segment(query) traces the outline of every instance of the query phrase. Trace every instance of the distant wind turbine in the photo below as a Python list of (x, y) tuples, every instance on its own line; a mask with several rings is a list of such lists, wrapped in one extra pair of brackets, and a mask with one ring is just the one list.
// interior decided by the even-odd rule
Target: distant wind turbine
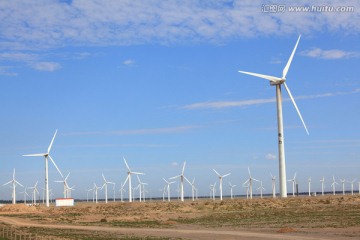
[(322, 196), (324, 196), (324, 175), (321, 180), (320, 180), (322, 188)]
[(34, 190), (33, 191), (32, 198), (32, 202), (35, 206), (36, 204), (36, 193), (40, 194), (39, 193), (37, 189), (37, 186), (38, 182), (37, 180), (34, 186), (29, 188), (30, 189)]
[(232, 185), (230, 181), (229, 183), (230, 189), (230, 195), (232, 200), (233, 198), (233, 188), (237, 186), (236, 185)]
[(338, 184), (335, 180), (334, 176), (333, 175), (333, 180), (331, 185), (333, 189), (333, 195), (337, 195), (336, 194), (335, 188), (336, 184), (338, 185)]
[(290, 181), (292, 182), (293, 198), (295, 196), (295, 192), (296, 178), (296, 173), (297, 175), (296, 171), (295, 174), (293, 178), (294, 179), (287, 180)]
[(248, 167), (249, 178), (245, 181), (243, 185), (246, 185), (244, 184), (248, 183), (248, 190), (250, 193), (250, 199), (252, 199), (253, 194), (251, 193), (253, 193), (252, 189), (253, 185), (253, 181), (255, 181), (260, 182), (260, 181), (252, 177), (251, 174), (250, 170)]
[(185, 165), (186, 167), (186, 162), (184, 162), (182, 170), (181, 175), (180, 175), (173, 177), (172, 177), (168, 179), (173, 179), (180, 178), (180, 193), (181, 201), (184, 201), (184, 179), (185, 179), (189, 182), (190, 182), (184, 175)]
[(105, 203), (108, 203), (108, 184), (112, 184), (115, 185), (115, 183), (108, 181), (106, 179), (103, 173), (102, 175), (104, 182), (104, 183), (101, 188), (101, 189), (105, 188)]
[(276, 198), (276, 188), (275, 190), (276, 186), (276, 176), (274, 176), (270, 173), (272, 181), (272, 194), (273, 198)]
[(49, 207), (49, 192), (48, 173), (48, 159), (50, 159), (53, 164), (63, 179), (63, 176), (60, 170), (50, 155), (50, 151), (57, 133), (57, 130), (56, 130), (54, 135), (48, 148), (46, 153), (34, 154), (32, 154), (22, 155), (28, 157), (32, 157), (41, 156), (45, 158), (45, 182), (46, 200), (46, 206)]
[(351, 184), (351, 195), (354, 195), (354, 184), (356, 180), (356, 179), (351, 180), (353, 181), (349, 181), (347, 182)]
[(279, 170), (280, 192), (280, 196), (284, 198), (287, 197), (286, 174), (285, 156), (284, 141), (283, 121), (282, 110), (282, 102), (281, 85), (285, 85), (284, 86), (298, 114), (308, 135), (309, 133), (294, 99), (290, 91), (290, 90), (286, 84), (286, 76), (290, 67), (293, 58), (295, 53), (301, 36), (300, 35), (286, 65), (283, 70), (281, 78), (277, 77), (260, 74), (251, 72), (239, 71), (241, 73), (265, 79), (270, 81), (270, 86), (276, 86), (277, 113), (278, 125), (278, 140), (279, 162)]
[(27, 189), (28, 189), (26, 185), (23, 192), (19, 192), (24, 194), (24, 204), (27, 205), (27, 200), (26, 196), (29, 196), (28, 192), (27, 194)]
[(16, 185), (20, 185), (21, 187), (25, 187), (15, 179), (15, 167), (13, 171), (13, 176), (12, 180), (11, 180), (8, 182), (2, 185), (4, 186), (10, 184), (12, 184), (12, 204), (16, 204)]
[(340, 179), (340, 181), (342, 184), (342, 192), (344, 196), (345, 194), (345, 184), (346, 180), (344, 179)]
[(164, 182), (165, 181), (166, 185), (166, 189), (168, 196), (168, 200), (170, 203), (170, 194), (171, 196), (170, 189), (170, 185), (176, 182), (171, 182), (166, 180), (163, 178)]
[(308, 195), (311, 196), (311, 177), (309, 177), (308, 180)]
[(138, 175), (142, 175), (145, 173), (135, 172), (131, 171), (131, 170), (125, 158), (123, 157), (124, 162), (128, 170), (127, 175), (127, 177), (124, 183), (124, 186), (128, 181), (129, 189), (129, 202), (132, 202), (133, 201), (132, 186), (131, 178), (132, 174)]
[(260, 187), (257, 189), (260, 190), (260, 197), (263, 198), (263, 190), (265, 190), (264, 186), (263, 188), (263, 183), (264, 182), (260, 181)]
[(223, 198), (222, 183), (223, 178), (230, 175), (231, 173), (226, 174), (224, 175), (220, 175), (214, 168), (213, 170), (219, 178), (219, 185), (220, 195), (220, 199), (222, 202)]

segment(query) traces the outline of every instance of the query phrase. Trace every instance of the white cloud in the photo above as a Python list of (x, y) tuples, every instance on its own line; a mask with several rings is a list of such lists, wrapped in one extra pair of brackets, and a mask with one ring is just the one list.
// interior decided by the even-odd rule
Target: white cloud
[(172, 161), (171, 166), (176, 167), (178, 166), (178, 162), (173, 162)]
[(301, 52), (301, 55), (314, 58), (327, 59), (339, 59), (346, 58), (359, 57), (360, 55), (360, 53), (358, 52), (345, 51), (336, 49), (328, 50), (323, 50), (319, 48), (313, 48), (315, 49), (308, 50)]
[(47, 71), (52, 72), (57, 70), (61, 68), (61, 65), (59, 63), (53, 62), (34, 62), (36, 63), (31, 63), (31, 67), (37, 70), (42, 71)]
[(13, 72), (9, 70), (13, 68), (12, 67), (6, 66), (0, 66), (0, 75), (5, 76), (17, 76), (18, 74), (14, 72)]
[(122, 64), (125, 65), (129, 66), (135, 64), (135, 61), (129, 59), (124, 61), (123, 60)]
[(269, 160), (276, 160), (277, 158), (277, 156), (275, 154), (269, 153), (267, 154), (266, 155), (266, 159)]
[[(242, 107), (256, 105), (269, 103), (276, 102), (276, 98), (271, 98), (267, 99), (254, 99), (250, 100), (234, 101), (225, 101), (207, 102), (203, 102), (195, 103), (187, 105), (180, 107), (182, 109), (194, 110), (195, 109), (220, 109), (234, 107)], [(347, 92), (341, 92), (327, 93), (311, 95), (294, 97), (296, 100), (301, 99), (311, 99), (327, 97), (332, 97), (342, 95), (346, 95), (360, 93), (360, 89), (354, 89), (354, 90)], [(283, 101), (290, 101), (290, 99), (288, 98), (284, 98)]]
[[(132, 0), (115, 1), (111, 0), (89, 0), (55, 1), (40, 0), (36, 1), (0, 1), (0, 15), (5, 16), (0, 23), (0, 48), (23, 49), (49, 47), (61, 47), (65, 45), (130, 45), (148, 43), (159, 43), (166, 44), (186, 41), (197, 42), (222, 42), (237, 38), (264, 35), (286, 35), (300, 32), (307, 34), (326, 31), (344, 34), (356, 34), (360, 33), (359, 1), (335, 1), (323, 0), (320, 5), (339, 6), (349, 5), (355, 8), (355, 12), (337, 13), (286, 12), (274, 14), (261, 12), (263, 2), (246, 0), (238, 1), (204, 1), (200, 0), (186, 1), (173, 1), (151, 0), (146, 1)], [(291, 1), (291, 5), (314, 5), (314, 1), (310, 0)], [(279, 0), (274, 3), (290, 6), (290, 1)]]

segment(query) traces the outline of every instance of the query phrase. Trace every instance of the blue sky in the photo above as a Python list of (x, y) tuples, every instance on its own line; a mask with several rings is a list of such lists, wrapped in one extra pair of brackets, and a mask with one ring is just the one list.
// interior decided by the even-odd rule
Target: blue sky
[[(331, 177), (360, 180), (359, 170), (360, 166), (360, 98), (359, 63), (360, 3), (356, 1), (322, 1), (323, 5), (355, 7), (353, 12), (290, 12), (288, 1), (269, 1), (264, 4), (286, 6), (285, 12), (273, 13), (261, 11), (264, 3), (249, 1), (133, 1), (75, 1), (0, 1), (0, 67), (1, 91), (0, 183), (9, 181), (15, 167), (18, 181), (30, 187), (38, 180), (43, 187), (44, 175), (44, 160), (40, 158), (26, 158), (21, 155), (46, 151), (55, 130), (59, 130), (51, 154), (64, 175), (70, 171), (69, 185), (75, 185), (74, 197), (84, 197), (87, 189), (102, 182), (101, 173), (118, 185), (126, 178), (126, 169), (121, 157), (126, 157), (132, 170), (147, 173), (141, 180), (148, 182), (151, 196), (160, 196), (160, 189), (164, 184), (162, 177), (167, 178), (180, 174), (182, 162), (187, 161), (185, 174), (190, 180), (195, 178), (200, 195), (209, 195), (208, 186), (217, 180), (212, 168), (223, 174), (231, 172), (230, 176), (224, 179), (224, 194), (229, 194), (228, 180), (236, 185), (235, 194), (244, 194), (244, 188), (239, 186), (247, 179), (247, 168), (250, 167), (254, 177), (263, 181), (267, 193), (271, 190), (270, 172), (278, 176), (275, 88), (266, 81), (237, 73), (241, 70), (280, 76), (299, 35), (302, 37), (287, 77), (287, 83), (293, 94), (310, 132), (308, 137), (294, 108), (284, 91), (284, 114), (286, 158), (288, 179), (296, 172), (301, 191), (307, 189), (307, 177), (312, 176), (314, 190), (320, 191), (320, 177), (325, 176), (326, 190), (330, 191)], [(53, 181), (62, 179), (50, 163), (50, 186), (59, 198), (62, 194), (62, 185)], [(11, 190), (7, 187), (0, 187), (0, 199), (11, 199)], [(292, 1), (292, 6), (315, 6), (319, 1)], [(185, 186), (186, 195), (191, 195), (190, 186)]]

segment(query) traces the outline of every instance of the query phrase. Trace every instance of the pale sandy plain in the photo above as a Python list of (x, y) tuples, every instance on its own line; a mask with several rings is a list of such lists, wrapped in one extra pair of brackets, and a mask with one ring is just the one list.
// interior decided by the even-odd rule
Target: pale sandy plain
[(290, 197), (286, 199), (275, 199), (269, 198), (248, 200), (244, 199), (239, 199), (220, 201), (205, 199), (195, 201), (187, 200), (183, 203), (175, 200), (171, 202), (153, 201), (128, 203), (114, 202), (96, 204), (83, 202), (78, 203), (73, 207), (61, 207), (27, 206), (23, 204), (7, 205), (0, 208), (0, 223), (4, 225), (11, 225), (22, 231), (35, 233), (41, 236), (50, 236), (54, 239), (301, 239), (360, 239), (360, 195), (333, 195), (313, 197)]

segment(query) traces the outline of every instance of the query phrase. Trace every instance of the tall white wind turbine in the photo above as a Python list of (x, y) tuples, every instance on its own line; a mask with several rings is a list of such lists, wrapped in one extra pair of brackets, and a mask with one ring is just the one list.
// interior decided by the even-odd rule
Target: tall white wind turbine
[(260, 181), (260, 187), (257, 189), (260, 190), (260, 197), (263, 198), (263, 190), (265, 190), (264, 186), (263, 188), (263, 183), (264, 182)]
[(137, 174), (137, 178), (139, 183), (138, 188), (139, 186), (139, 200), (141, 203), (142, 199), (145, 201), (145, 185), (149, 185), (148, 184), (141, 181), (138, 175)]
[(38, 182), (37, 180), (34, 186), (29, 188), (30, 189), (34, 190), (33, 191), (32, 196), (32, 202), (35, 206), (36, 204), (36, 193), (40, 194), (39, 193), (37, 189), (37, 186)]
[(8, 182), (4, 184), (3, 185), (3, 186), (7, 185), (11, 183), (12, 185), (12, 204), (16, 204), (16, 185), (20, 185), (21, 187), (25, 187), (15, 179), (15, 167), (13, 171), (13, 176), (12, 180), (11, 180)]
[(120, 199), (122, 203), (123, 201), (123, 192), (127, 191), (124, 189), (125, 186), (126, 185), (121, 182), (120, 189), (119, 188), (120, 194)]
[(351, 195), (354, 195), (354, 184), (356, 180), (356, 179), (351, 180), (353, 181), (349, 181), (347, 182), (351, 184)]
[(128, 181), (129, 191), (129, 202), (132, 202), (133, 200), (132, 187), (131, 176), (132, 174), (139, 175), (144, 175), (144, 173), (136, 172), (131, 171), (131, 170), (125, 158), (123, 157), (124, 162), (128, 170), (127, 175), (127, 177), (124, 183), (124, 186)]
[(311, 196), (311, 177), (309, 177), (308, 180), (308, 195)]
[(252, 193), (253, 193), (252, 189), (253, 181), (255, 181), (260, 182), (260, 181), (252, 177), (251, 174), (250, 170), (248, 167), (249, 178), (243, 183), (244, 187), (248, 182), (248, 190), (250, 194), (250, 199), (252, 199)]
[(345, 184), (346, 180), (344, 179), (340, 179), (340, 181), (342, 184), (342, 194), (345, 195)]
[(65, 180), (59, 180), (54, 182), (63, 183), (63, 188), (64, 190), (63, 189), (64, 198), (66, 198), (70, 197), (69, 194), (69, 188), (70, 188), (67, 183), (67, 180), (70, 174), (70, 171), (65, 178), (63, 179)]
[(281, 78), (277, 77), (260, 74), (251, 72), (239, 71), (241, 73), (265, 79), (270, 81), (270, 86), (276, 86), (277, 113), (278, 125), (278, 141), (279, 163), (279, 172), (280, 192), (280, 196), (284, 198), (287, 197), (286, 174), (285, 154), (284, 141), (283, 121), (282, 110), (282, 101), (281, 86), (282, 84), (285, 88), (298, 114), (308, 135), (309, 133), (294, 99), (290, 91), (290, 90), (286, 84), (286, 76), (290, 67), (293, 58), (297, 48), (301, 35), (300, 35), (293, 50), (287, 63), (283, 70), (282, 76)]
[(229, 173), (224, 175), (220, 175), (214, 168), (213, 170), (219, 178), (219, 182), (220, 198), (221, 202), (223, 199), (222, 185), (222, 181), (224, 177), (228, 176), (232, 173)]
[(230, 189), (230, 195), (232, 200), (233, 198), (233, 188), (237, 186), (236, 185), (232, 185), (230, 181), (229, 183)]
[(295, 194), (295, 190), (296, 180), (296, 174), (298, 173), (295, 172), (293, 179), (288, 180), (288, 181), (292, 182), (292, 188), (293, 194), (292, 194), (294, 198)]
[(97, 186), (95, 182), (94, 184), (93, 191), (95, 195), (95, 202), (97, 205), (98, 201), (98, 190), (102, 187)]
[(108, 181), (106, 179), (103, 173), (102, 175), (104, 182), (104, 183), (101, 188), (101, 189), (105, 188), (105, 203), (108, 203), (108, 184), (112, 184), (115, 185), (115, 183)]
[[(170, 194), (171, 196), (170, 189), (170, 185), (176, 182), (173, 181), (173, 182), (168, 181), (163, 178), (164, 182), (165, 180), (166, 186), (164, 187), (164, 191), (165, 189), (166, 187), (166, 189), (168, 196), (168, 200), (170, 203)], [(164, 192), (163, 193), (164, 195)]]
[(48, 174), (48, 160), (49, 158), (57, 170), (60, 174), (63, 179), (63, 176), (60, 170), (50, 155), (50, 151), (57, 133), (57, 130), (56, 130), (54, 135), (48, 148), (46, 153), (34, 154), (30, 154), (24, 155), (22, 156), (36, 157), (41, 156), (45, 158), (45, 182), (46, 200), (46, 206), (49, 207), (49, 191)]
[(335, 181), (335, 177), (333, 175), (333, 180), (331, 185), (333, 189), (333, 195), (336, 195), (336, 190), (335, 192), (336, 183), (337, 185), (339, 184)]
[(272, 194), (273, 198), (276, 198), (276, 188), (275, 190), (276, 186), (276, 176), (274, 176), (270, 173), (272, 181)]
[[(184, 179), (188, 179), (184, 176), (185, 165), (186, 167), (186, 162), (184, 162), (182, 170), (181, 175), (179, 175), (168, 179), (173, 179), (180, 178), (180, 193), (181, 201), (184, 201)], [(190, 182), (189, 180), (186, 181)]]
[(27, 200), (26, 196), (29, 196), (28, 192), (27, 194), (27, 189), (28, 189), (26, 185), (23, 192), (19, 192), (24, 194), (24, 204), (27, 205)]
[(322, 196), (324, 196), (324, 175), (321, 180), (320, 180), (322, 188)]

